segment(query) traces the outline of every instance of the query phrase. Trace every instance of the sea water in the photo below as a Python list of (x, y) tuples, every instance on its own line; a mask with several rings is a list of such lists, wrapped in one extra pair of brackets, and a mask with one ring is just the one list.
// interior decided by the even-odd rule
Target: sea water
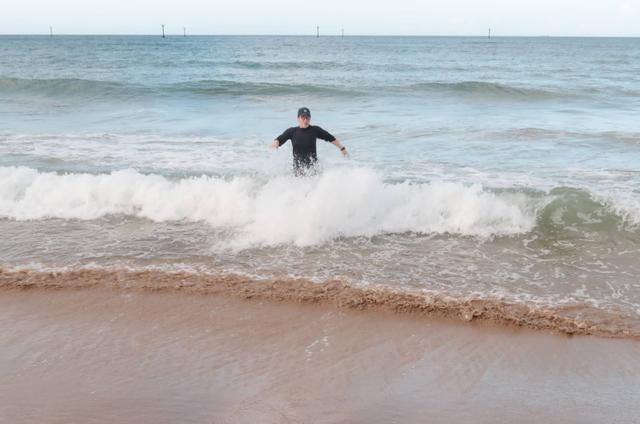
[[(337, 278), (353, 285), (409, 289), (459, 298), (495, 298), (541, 308), (573, 308), (586, 317), (602, 313), (619, 318), (619, 326), (640, 328), (640, 38), (549, 38), (208, 36), (171, 37), (139, 36), (0, 36), (0, 265), (6, 269), (48, 270), (93, 268), (160, 269), (219, 274), (232, 273), (255, 278), (302, 278), (319, 282)], [(345, 160), (334, 146), (319, 140), (320, 174), (305, 178), (293, 177), (290, 142), (274, 151), (267, 147), (285, 128), (296, 125), (296, 110), (303, 105), (311, 109), (313, 121), (345, 143), (351, 158)]]

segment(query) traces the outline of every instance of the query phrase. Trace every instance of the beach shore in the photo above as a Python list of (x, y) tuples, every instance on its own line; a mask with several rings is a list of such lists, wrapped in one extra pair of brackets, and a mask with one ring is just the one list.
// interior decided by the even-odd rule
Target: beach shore
[(86, 423), (300, 423), (483, 422), (634, 423), (640, 414), (640, 342), (632, 340), (566, 335), (491, 325), (381, 311), (344, 310), (327, 305), (298, 304), (179, 292), (148, 292), (93, 288), (61, 290), (3, 288), (0, 294), (0, 422), (23, 423), (81, 422)]

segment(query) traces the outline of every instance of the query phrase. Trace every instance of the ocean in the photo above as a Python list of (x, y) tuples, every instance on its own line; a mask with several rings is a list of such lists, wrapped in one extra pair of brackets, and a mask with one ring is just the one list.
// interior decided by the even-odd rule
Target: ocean
[[(150, 281), (134, 276), (143, 271), (163, 276), (164, 288), (180, 288), (186, 277), (194, 287), (230, 275), (252, 285), (267, 281), (335, 283), (367, 292), (403, 293), (428, 300), (419, 309), (440, 301), (464, 319), (483, 318), (530, 326), (623, 337), (640, 337), (640, 40), (632, 38), (574, 38), (203, 36), (0, 36), (0, 259), (4, 285), (43, 284), (43, 272), (55, 280), (56, 287), (74, 286), (78, 273), (88, 273), (95, 284), (107, 286), (115, 273), (130, 273), (129, 287), (148, 287)], [(267, 147), (284, 129), (296, 125), (296, 110), (303, 105), (311, 109), (313, 123), (329, 131), (346, 145), (351, 157), (345, 160), (334, 146), (318, 140), (319, 175), (294, 178), (290, 142), (274, 152)]]

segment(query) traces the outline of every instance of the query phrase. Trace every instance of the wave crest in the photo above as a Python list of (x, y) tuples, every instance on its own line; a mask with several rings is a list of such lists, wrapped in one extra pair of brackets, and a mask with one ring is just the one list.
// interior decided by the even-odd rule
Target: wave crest
[(371, 236), (384, 233), (447, 233), (483, 237), (515, 234), (529, 231), (535, 224), (535, 207), (524, 194), (497, 194), (485, 190), (479, 185), (466, 186), (462, 184), (445, 182), (424, 184), (385, 183), (380, 175), (371, 170), (359, 168), (326, 171), (319, 176), (310, 178), (277, 177), (264, 181), (248, 177), (227, 179), (205, 176), (172, 180), (159, 175), (145, 175), (130, 169), (104, 174), (59, 174), (24, 168), (0, 167), (0, 216), (20, 220), (55, 218), (88, 220), (115, 214), (130, 215), (159, 222), (185, 220), (206, 222), (212, 226), (233, 229), (236, 233), (236, 242), (242, 245), (275, 245), (285, 243), (312, 245), (342, 236)]
[(536, 231), (549, 238), (569, 238), (595, 232), (605, 234), (627, 230), (635, 225), (634, 213), (596, 198), (588, 191), (570, 188), (557, 188), (548, 193), (517, 189), (494, 191), (477, 184), (469, 185), (455, 182), (395, 183), (386, 182), (381, 175), (368, 168), (330, 169), (317, 176), (306, 178), (279, 176), (263, 179), (247, 176), (228, 178), (207, 176), (173, 179), (153, 174), (146, 175), (130, 169), (98, 174), (40, 172), (32, 168), (3, 166), (0, 170), (0, 217), (21, 220), (56, 218), (90, 220), (110, 215), (127, 215), (159, 222), (172, 221), (202, 221), (231, 235), (230, 247), (269, 246), (291, 243), (300, 246), (316, 245), (340, 237), (371, 236), (396, 233), (443, 234), (488, 238), (519, 235)]
[(0, 78), (0, 93), (5, 92), (13, 94), (26, 93), (43, 95), (52, 97), (65, 96), (80, 96), (84, 98), (105, 97), (107, 98), (115, 96), (119, 97), (132, 95), (131, 89), (134, 88), (118, 82), (90, 80), (74, 78), (38, 79)]
[(482, 97), (494, 97), (518, 99), (542, 99), (562, 97), (566, 97), (568, 94), (539, 88), (532, 88), (508, 85), (504, 84), (487, 81), (461, 81), (459, 82), (429, 82), (413, 84), (407, 88), (412, 91), (433, 92), (437, 93), (441, 92), (453, 94)]
[(516, 100), (539, 100), (570, 97), (570, 93), (535, 87), (522, 87), (487, 81), (426, 82), (404, 85), (351, 87), (339, 85), (323, 85), (307, 83), (301, 84), (252, 81), (216, 80), (197, 80), (153, 85), (69, 78), (43, 79), (0, 78), (0, 93), (5, 92), (13, 94), (27, 93), (54, 97), (63, 96), (75, 96), (86, 98), (118, 99), (154, 95), (159, 96), (175, 94), (209, 96), (256, 96), (271, 97), (293, 95), (307, 95), (341, 97), (343, 96), (384, 95), (422, 96), (428, 94), (481, 98), (498, 98)]
[(249, 82), (225, 80), (202, 80), (155, 85), (149, 85), (72, 78), (38, 79), (0, 78), (0, 93), (20, 94), (25, 93), (51, 97), (72, 96), (82, 98), (99, 98), (103, 100), (116, 99), (120, 100), (130, 98), (150, 96), (162, 96), (174, 94), (210, 96), (258, 96), (305, 95), (355, 96), (361, 92), (344, 87), (309, 84), (290, 84), (259, 82)]

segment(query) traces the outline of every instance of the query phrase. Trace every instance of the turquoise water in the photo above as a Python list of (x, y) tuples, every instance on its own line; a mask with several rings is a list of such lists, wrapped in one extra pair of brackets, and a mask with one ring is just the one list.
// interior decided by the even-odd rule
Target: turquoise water
[[(633, 171), (638, 160), (640, 89), (640, 43), (639, 39), (494, 38), (350, 37), (179, 37), (163, 39), (156, 37), (61, 36), (52, 38), (32, 36), (4, 36), (0, 38), (0, 98), (3, 137), (11, 141), (23, 134), (55, 137), (112, 135), (125, 144), (134, 136), (216, 137), (224, 141), (224, 152), (242, 150), (244, 158), (225, 165), (232, 171), (245, 170), (265, 155), (262, 146), (288, 126), (295, 124), (295, 110), (303, 104), (313, 109), (314, 121), (335, 133), (350, 146), (355, 163), (373, 167), (394, 178), (419, 178), (441, 166), (448, 173), (488, 172), (530, 177), (551, 178), (550, 186), (600, 179), (589, 174), (605, 170)], [(14, 161), (49, 160), (49, 156), (3, 156), (2, 164), (11, 165)], [(219, 170), (217, 162), (208, 167), (188, 166), (172, 171), (209, 172)], [(134, 166), (143, 158), (132, 156), (112, 164), (120, 168)], [(81, 158), (88, 173), (101, 170), (90, 164), (98, 158)], [(323, 157), (328, 161), (335, 159), (329, 150)]]
[[(286, 275), (315, 279), (340, 278), (359, 284), (384, 284), (464, 296), (497, 296), (535, 304), (580, 305), (640, 318), (640, 230), (640, 39), (602, 38), (330, 37), (222, 37), (80, 36), (0, 36), (0, 228), (8, 237), (0, 243), (0, 259), (5, 266), (42, 267), (112, 266), (147, 267), (245, 273), (259, 278)], [(292, 177), (290, 145), (273, 152), (266, 147), (284, 129), (295, 124), (295, 111), (302, 105), (312, 109), (312, 121), (333, 133), (349, 148), (351, 160), (344, 160), (333, 146), (320, 142), (318, 150), (323, 173), (303, 181)]]

